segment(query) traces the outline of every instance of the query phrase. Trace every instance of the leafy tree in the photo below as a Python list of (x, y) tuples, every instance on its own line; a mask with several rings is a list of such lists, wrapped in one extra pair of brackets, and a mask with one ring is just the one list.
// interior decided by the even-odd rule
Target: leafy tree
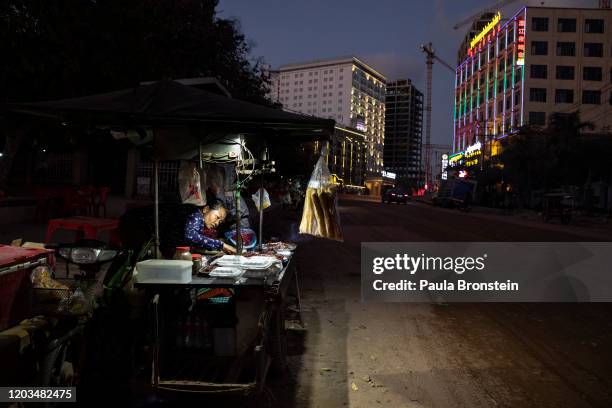
[(519, 186), (521, 191), (528, 192), (533, 189), (545, 187), (548, 182), (548, 177), (551, 170), (552, 162), (551, 151), (547, 147), (545, 134), (541, 130), (529, 127), (525, 127), (516, 134), (506, 139), (503, 144), (502, 154), (501, 152), (499, 159), (503, 167), (502, 175), (505, 181), (515, 186)]
[(610, 155), (612, 151), (612, 142), (606, 136), (584, 133), (594, 128), (591, 123), (581, 121), (579, 112), (566, 114), (553, 114), (546, 128), (523, 127), (517, 134), (505, 139), (499, 160), (503, 167), (503, 179), (519, 188), (524, 196), (537, 189), (549, 190), (566, 186), (582, 186), (586, 190), (593, 181), (609, 182), (611, 176)]
[[(6, 0), (0, 3), (0, 53), (2, 60), (0, 67), (0, 103), (68, 98), (133, 87), (144, 81), (206, 76), (216, 77), (227, 87), (235, 98), (266, 104), (267, 83), (261, 72), (261, 60), (252, 61), (249, 56), (251, 48), (236, 21), (222, 18), (216, 14), (217, 0)], [(0, 133), (0, 149), (5, 149), (4, 156), (0, 161), (0, 186), (5, 181), (13, 159), (24, 138), (23, 134), (5, 125), (4, 136)]]
[(216, 76), (229, 88), (235, 98), (265, 102), (266, 84), (261, 75), (259, 60), (253, 63), (249, 59), (250, 47), (236, 21), (220, 18), (214, 13), (219, 0), (60, 0), (56, 1), (36, 0), (7, 0), (0, 5), (0, 51), (4, 61), (0, 69), (0, 94), (5, 101), (22, 101), (79, 96), (134, 86), (143, 81), (203, 76)]

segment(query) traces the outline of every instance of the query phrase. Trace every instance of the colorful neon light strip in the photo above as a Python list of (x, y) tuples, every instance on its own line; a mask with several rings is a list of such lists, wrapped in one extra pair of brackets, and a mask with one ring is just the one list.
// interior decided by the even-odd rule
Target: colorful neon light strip
[[(522, 75), (521, 82), (521, 124), (519, 125), (523, 126), (524, 124), (524, 117), (525, 87), (525, 65), (524, 63), (521, 67), (521, 77)], [(525, 22), (525, 40), (527, 37), (527, 25), (526, 12), (526, 8), (524, 8), (523, 11), (523, 18)]]

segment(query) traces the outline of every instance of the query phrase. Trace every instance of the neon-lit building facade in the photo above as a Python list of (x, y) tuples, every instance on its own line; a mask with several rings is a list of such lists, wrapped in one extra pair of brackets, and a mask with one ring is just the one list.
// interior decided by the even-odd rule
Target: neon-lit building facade
[(463, 151), (480, 141), (488, 142), (506, 135), (523, 124), (523, 99), (525, 62), (524, 54), (526, 29), (525, 25), (527, 8), (524, 8), (504, 23), (500, 14), (496, 14), (488, 25), (477, 35), (469, 46), (468, 57), (457, 67), (455, 79), (454, 135), (453, 152)]
[(582, 119), (595, 123), (595, 132), (608, 133), (612, 130), (612, 9), (577, 8), (524, 7), (509, 18), (496, 13), (472, 40), (464, 44), (466, 57), (456, 69), (455, 83), (453, 153), (464, 153), (471, 147), (482, 146), (484, 156), (494, 156), (499, 150), (498, 140), (515, 132), (523, 125), (545, 126), (552, 113), (568, 113), (579, 110)]

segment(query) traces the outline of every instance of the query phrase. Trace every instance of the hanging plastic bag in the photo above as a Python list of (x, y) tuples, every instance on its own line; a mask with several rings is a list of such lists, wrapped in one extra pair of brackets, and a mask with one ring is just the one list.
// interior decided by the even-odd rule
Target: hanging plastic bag
[(206, 203), (205, 199), (202, 194), (200, 179), (200, 174), (195, 164), (187, 161), (181, 161), (178, 177), (179, 188), (182, 204), (192, 204), (198, 206), (204, 206)]
[(261, 199), (260, 195), (263, 194), (263, 208), (264, 210), (272, 205), (271, 204), (271, 203), (268, 192), (264, 189), (260, 188), (256, 193), (252, 195), (252, 199), (253, 199), (258, 211), (260, 211), (259, 205), (260, 206)]
[(316, 164), (307, 187), (302, 217), (299, 230), (300, 234), (306, 234), (339, 241), (343, 241), (343, 237), (340, 223), (340, 219), (337, 204), (337, 186), (331, 180), (331, 175), (325, 161), (327, 154), (327, 145), (321, 150), (321, 155)]

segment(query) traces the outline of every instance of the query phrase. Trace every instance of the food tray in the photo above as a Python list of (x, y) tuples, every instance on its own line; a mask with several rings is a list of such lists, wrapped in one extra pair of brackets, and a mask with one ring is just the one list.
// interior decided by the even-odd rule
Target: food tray
[(243, 262), (242, 266), (247, 269), (266, 269), (273, 265), (277, 261), (275, 257), (267, 256), (256, 255), (251, 257), (245, 258), (244, 262)]
[(277, 242), (270, 242), (262, 245), (262, 249), (267, 250), (275, 250), (273, 251), (282, 250), (286, 250), (293, 251), (297, 248), (297, 244), (293, 243)]
[(266, 256), (256, 255), (251, 257), (247, 257), (231, 255), (224, 255), (223, 257), (219, 258), (212, 262), (212, 265), (216, 265), (224, 267), (231, 267), (247, 269), (266, 269), (273, 265), (277, 260), (277, 259), (271, 256)]
[(223, 255), (222, 257), (218, 258), (211, 262), (211, 265), (216, 265), (224, 267), (237, 267), (242, 266), (242, 264), (244, 257), (236, 255)]
[(244, 270), (234, 267), (218, 266), (209, 273), (209, 276), (214, 277), (237, 277), (242, 275)]

